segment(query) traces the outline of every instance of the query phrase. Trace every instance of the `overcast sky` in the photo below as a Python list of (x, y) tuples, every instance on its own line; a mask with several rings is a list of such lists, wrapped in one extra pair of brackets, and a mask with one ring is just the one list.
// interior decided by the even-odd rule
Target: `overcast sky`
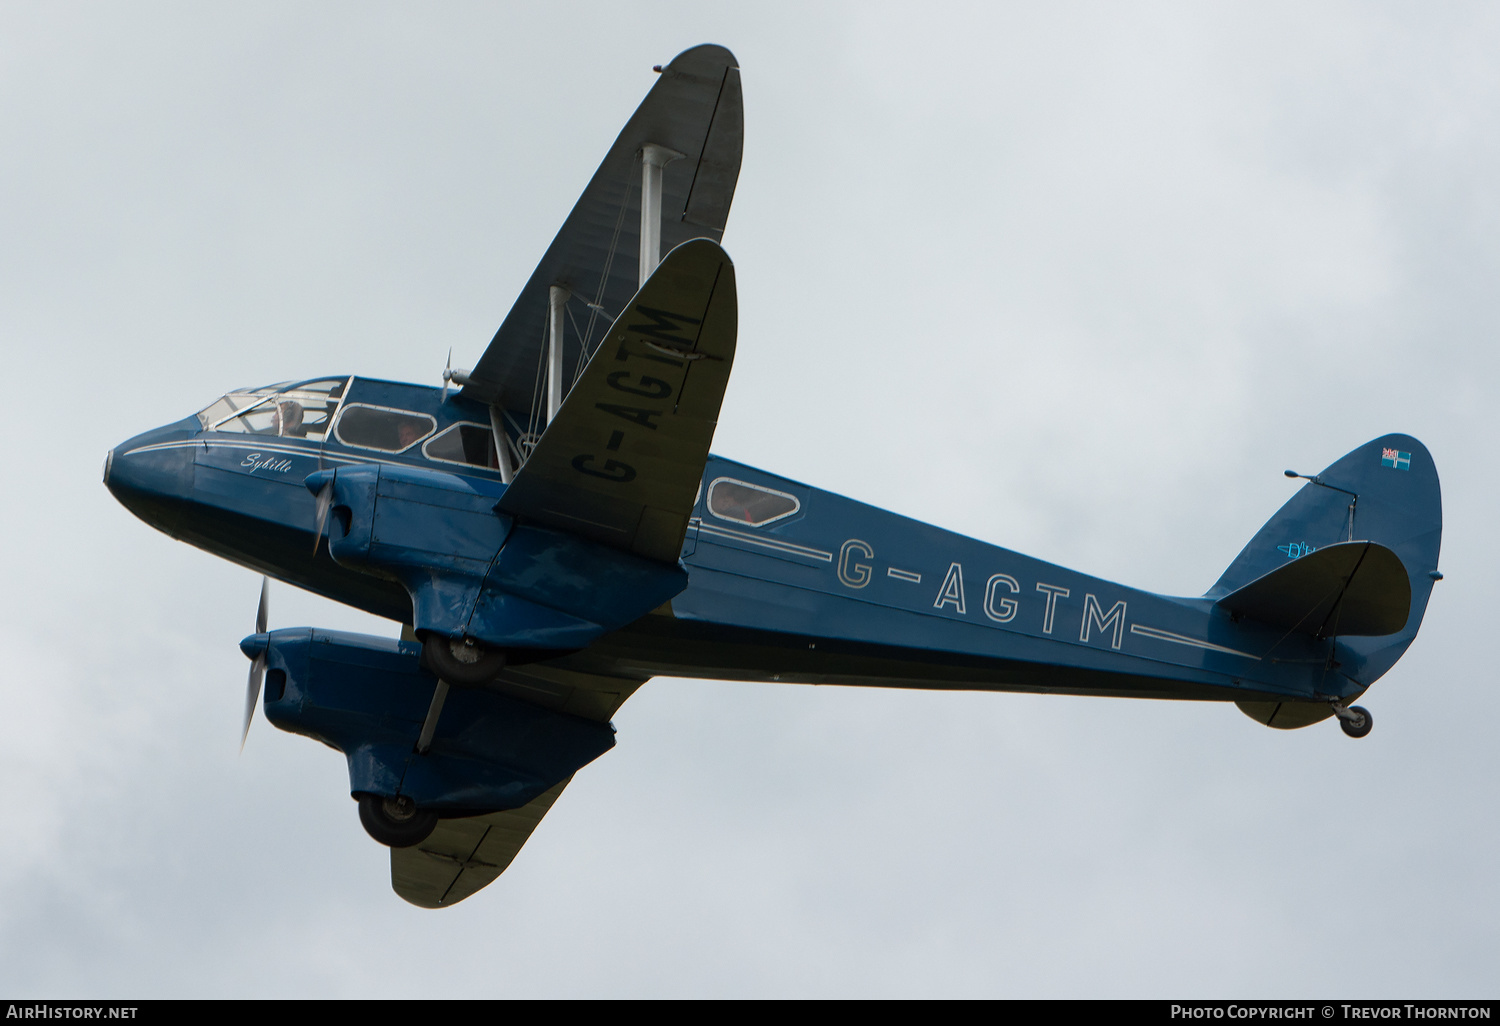
[[(1494, 663), (1500, 288), (1500, 12), (1482, 3), (713, 5), (0, 3), (0, 355), (8, 452), (0, 495), (0, 774), (8, 804), (0, 844), (0, 993), (18, 996), (1495, 996), (1500, 975), (1500, 763)], [(156, 533), (119, 506), (99, 483), (104, 452), (130, 435), (195, 411), (234, 386), (345, 372), (437, 384), (449, 346), (459, 367), (473, 364), (621, 126), (655, 80), (650, 67), (701, 41), (728, 45), (743, 66), (746, 154), (724, 244), (736, 262), (742, 321), (716, 452), (1079, 570), (1162, 592), (1200, 595), (1294, 488), (1283, 468), (1313, 472), (1388, 430), (1413, 433), (1433, 451), (1445, 493), (1444, 580), (1410, 653), (1365, 696), (1377, 725), (1356, 743), (1330, 722), (1292, 733), (1264, 729), (1228, 705), (655, 680), (618, 712), (618, 747), (582, 772), (502, 879), (453, 910), (419, 911), (390, 892), (387, 853), (360, 829), (341, 756), (259, 720), (236, 753), (256, 575)], [(270, 622), (394, 633), (395, 626), (273, 584)]]

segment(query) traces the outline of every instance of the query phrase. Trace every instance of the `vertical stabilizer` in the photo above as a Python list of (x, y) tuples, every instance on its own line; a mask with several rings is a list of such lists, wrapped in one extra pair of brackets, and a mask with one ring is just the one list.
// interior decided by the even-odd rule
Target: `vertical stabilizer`
[(1396, 553), (1410, 581), (1410, 609), (1403, 628), (1393, 633), (1375, 637), (1339, 637), (1336, 652), (1340, 672), (1366, 687), (1392, 666), (1409, 645), (1419, 629), (1436, 576), (1441, 538), (1441, 499), (1437, 471), (1424, 445), (1408, 435), (1394, 434), (1375, 439), (1345, 455), (1306, 483), (1254, 536), (1208, 593), (1208, 598), (1221, 599), (1291, 562), (1327, 547), (1353, 541), (1372, 541)]

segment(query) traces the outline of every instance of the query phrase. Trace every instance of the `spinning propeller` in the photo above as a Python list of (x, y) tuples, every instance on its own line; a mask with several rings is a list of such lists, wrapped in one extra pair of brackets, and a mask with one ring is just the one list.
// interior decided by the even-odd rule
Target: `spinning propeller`
[(450, 346), (442, 378), (443, 382), (442, 401), (446, 402), (449, 382), (455, 382), (461, 386), (467, 385), (470, 380), (468, 371), (461, 370), (453, 371), (451, 362), (452, 350)]
[(268, 612), (268, 577), (263, 577), (260, 598), (256, 617), (255, 634), (241, 642), (241, 650), (252, 659), (247, 686), (241, 745), (243, 749), (265, 675), (269, 640), (267, 636)]
[(315, 533), (313, 555), (317, 555), (318, 549), (326, 528), (326, 524), (333, 498), (333, 480), (331, 475), (328, 480), (320, 487), (316, 495)]

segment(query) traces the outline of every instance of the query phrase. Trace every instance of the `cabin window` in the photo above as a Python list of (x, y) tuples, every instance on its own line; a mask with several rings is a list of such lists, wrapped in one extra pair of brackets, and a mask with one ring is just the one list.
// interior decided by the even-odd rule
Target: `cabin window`
[(345, 407), (339, 418), (335, 433), (338, 440), (347, 445), (390, 452), (405, 451), (431, 434), (437, 425), (435, 419), (429, 415), (360, 404), (350, 404)]
[(716, 517), (745, 525), (760, 526), (788, 517), (800, 510), (800, 501), (795, 497), (786, 493), (730, 478), (718, 478), (711, 483), (708, 490), (707, 509)]
[(259, 389), (239, 391), (226, 395), (198, 415), (204, 429), (218, 432), (255, 434), (323, 440), (331, 417), (343, 393), (347, 379), (339, 378), (297, 383), (284, 383)]
[(490, 426), (476, 423), (459, 423), (448, 428), (431, 439), (423, 446), (423, 453), (428, 459), (491, 469), (498, 469), (493, 432)]

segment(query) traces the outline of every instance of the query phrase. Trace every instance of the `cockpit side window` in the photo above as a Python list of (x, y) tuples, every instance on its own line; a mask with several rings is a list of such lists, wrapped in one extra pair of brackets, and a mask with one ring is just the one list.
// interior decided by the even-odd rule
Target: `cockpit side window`
[(435, 436), (423, 446), (423, 454), (430, 460), (461, 464), (490, 469), (499, 469), (491, 426), (470, 422), (455, 424)]
[(437, 420), (429, 415), (362, 404), (347, 404), (340, 414), (335, 430), (335, 437), (345, 445), (389, 452), (405, 451), (420, 442), (435, 430)]
[(329, 423), (347, 384), (346, 377), (295, 383), (284, 383), (259, 389), (238, 391), (227, 395), (197, 415), (205, 430), (232, 433), (244, 433), (324, 440)]

